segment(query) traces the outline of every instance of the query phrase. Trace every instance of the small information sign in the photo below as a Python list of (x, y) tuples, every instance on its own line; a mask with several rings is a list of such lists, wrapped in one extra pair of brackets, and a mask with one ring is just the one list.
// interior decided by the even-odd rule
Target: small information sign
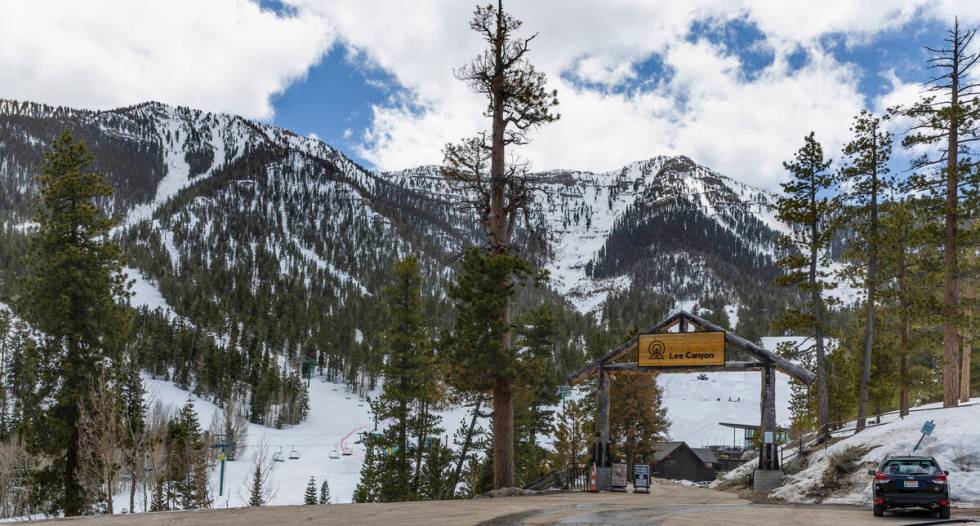
[(636, 464), (633, 466), (634, 484), (634, 493), (649, 493), (650, 483), (650, 474), (651, 470), (649, 464)]
[(627, 478), (628, 466), (624, 463), (613, 463), (611, 467), (611, 481), (610, 488), (612, 491), (625, 492), (627, 487)]
[(923, 425), (921, 430), (922, 434), (927, 435), (931, 435), (935, 428), (935, 423), (931, 419), (930, 421), (926, 421)]

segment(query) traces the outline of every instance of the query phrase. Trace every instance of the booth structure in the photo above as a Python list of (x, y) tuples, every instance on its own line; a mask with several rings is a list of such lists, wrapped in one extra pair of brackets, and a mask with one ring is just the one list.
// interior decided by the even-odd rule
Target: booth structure
[(570, 374), (566, 379), (568, 385), (576, 385), (597, 374), (598, 384), (596, 406), (596, 437), (593, 457), (599, 471), (597, 481), (599, 489), (609, 489), (608, 475), (612, 460), (609, 456), (609, 390), (610, 374), (645, 374), (654, 373), (760, 371), (761, 379), (761, 392), (758, 467), (754, 477), (754, 487), (764, 492), (781, 478), (778, 454), (775, 402), (775, 374), (777, 370), (808, 385), (815, 381), (814, 373), (740, 336), (698, 316), (682, 310), (609, 351), (593, 362)]

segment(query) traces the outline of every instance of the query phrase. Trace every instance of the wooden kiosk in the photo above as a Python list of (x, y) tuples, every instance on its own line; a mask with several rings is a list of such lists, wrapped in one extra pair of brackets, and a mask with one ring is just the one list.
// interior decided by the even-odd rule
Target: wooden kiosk
[[(757, 490), (766, 491), (781, 478), (776, 439), (777, 428), (775, 410), (775, 371), (778, 370), (808, 385), (814, 381), (815, 374), (711, 322), (683, 310), (674, 314), (619, 346), (610, 350), (600, 358), (569, 375), (566, 380), (569, 385), (581, 383), (594, 374), (598, 374), (595, 457), (598, 468), (606, 468), (612, 464), (609, 455), (609, 374), (624, 374), (696, 372), (761, 371), (760, 446), (758, 466), (754, 478), (754, 486)], [(608, 478), (600, 475), (598, 479), (598, 489), (608, 489)], [(637, 360), (623, 361), (623, 357), (632, 357), (633, 350)]]

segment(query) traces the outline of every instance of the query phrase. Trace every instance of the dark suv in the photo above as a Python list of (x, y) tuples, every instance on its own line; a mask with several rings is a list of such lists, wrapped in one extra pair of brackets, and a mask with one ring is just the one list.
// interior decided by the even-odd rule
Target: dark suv
[(941, 518), (948, 519), (950, 515), (948, 472), (942, 470), (934, 458), (917, 456), (894, 456), (885, 458), (877, 470), (870, 470), (869, 474), (874, 475), (873, 488), (873, 508), (875, 516), (881, 517), (888, 508), (895, 508), (921, 507), (938, 512)]

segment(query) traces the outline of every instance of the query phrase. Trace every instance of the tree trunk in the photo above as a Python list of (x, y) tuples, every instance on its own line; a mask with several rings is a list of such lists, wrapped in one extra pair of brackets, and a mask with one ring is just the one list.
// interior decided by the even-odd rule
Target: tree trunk
[(960, 384), (960, 402), (964, 403), (969, 402), (971, 395), (971, 379), (970, 375), (972, 347), (972, 310), (967, 313), (966, 325), (963, 330), (962, 347), (961, 373)]
[[(972, 325), (977, 291), (975, 279), (971, 279), (965, 287), (964, 294), (967, 298), (968, 302), (965, 310), (966, 314), (963, 329), (960, 371), (960, 401), (964, 403), (969, 402), (971, 394)], [(967, 262), (971, 269), (975, 267), (977, 258), (975, 249), (971, 248), (966, 254)], [(971, 230), (976, 229), (971, 221)]]
[(111, 517), (114, 513), (113, 500), (113, 496), (114, 478), (111, 474), (107, 474), (105, 483), (106, 485), (107, 509), (107, 514)]
[(443, 498), (448, 499), (452, 498), (455, 494), (455, 490), (461, 476), (462, 470), (469, 450), (482, 403), (482, 397), (478, 397), (473, 408), (473, 412), (458, 459), (450, 484), (444, 493)]
[(878, 187), (876, 145), (877, 128), (872, 127), (872, 149), (874, 150), (872, 168), (872, 184), (870, 200), (869, 259), (866, 281), (867, 296), (866, 301), (866, 318), (863, 363), (859, 391), (858, 415), (855, 430), (860, 431), (865, 428), (866, 423), (873, 344), (875, 315), (875, 307), (878, 255), (878, 208), (877, 197)]
[(65, 516), (74, 516), (82, 514), (84, 506), (84, 500), (83, 489), (78, 480), (77, 475), (79, 464), (79, 436), (77, 412), (77, 407), (73, 406), (68, 409), (68, 416), (66, 423), (69, 429), (69, 436), (66, 451), (64, 471), (64, 488), (65, 494), (63, 507)]
[(131, 483), (130, 487), (129, 510), (130, 513), (135, 513), (135, 500), (137, 488), (137, 467), (134, 462), (131, 467)]
[[(817, 276), (817, 261), (819, 257), (817, 243), (818, 233), (818, 226), (815, 219), (811, 226), (811, 231), (809, 280), (811, 287), (811, 300), (814, 316), (814, 330), (816, 361), (817, 370), (816, 375), (817, 386), (818, 426), (819, 431), (822, 436), (827, 434), (829, 421), (828, 414), (828, 392), (823, 327), (823, 302)], [(815, 191), (811, 191), (811, 205), (815, 209), (816, 196)]]
[(896, 266), (896, 276), (899, 288), (900, 324), (900, 347), (901, 351), (900, 366), (900, 392), (899, 409), (901, 417), (907, 416), (909, 412), (909, 371), (911, 351), (911, 298), (909, 289), (910, 285), (907, 278), (906, 258), (907, 252), (907, 234), (903, 232), (901, 238), (902, 239)]
[(492, 421), (493, 433), (493, 488), (498, 489), (513, 486), (514, 474), (513, 443), (514, 439), (513, 428), (513, 406), (512, 402), (513, 388), (507, 381), (499, 381), (493, 391), (493, 401), (494, 409)]
[(423, 458), (423, 452), (428, 431), (428, 402), (424, 398), (421, 402), (420, 421), (417, 442), (415, 471), (412, 484), (413, 492), (418, 492), (420, 478)]
[[(958, 188), (958, 134), (959, 88), (958, 84), (960, 51), (956, 49), (953, 54), (952, 61), (950, 92), (950, 118), (948, 134), (947, 149), (944, 243), (944, 301), (945, 313), (943, 325), (943, 382), (944, 392), (943, 403), (944, 407), (957, 407), (959, 398), (958, 385), (959, 380), (958, 361), (959, 347), (955, 319), (958, 314), (957, 254)], [(954, 43), (959, 41), (958, 26), (954, 31)]]

